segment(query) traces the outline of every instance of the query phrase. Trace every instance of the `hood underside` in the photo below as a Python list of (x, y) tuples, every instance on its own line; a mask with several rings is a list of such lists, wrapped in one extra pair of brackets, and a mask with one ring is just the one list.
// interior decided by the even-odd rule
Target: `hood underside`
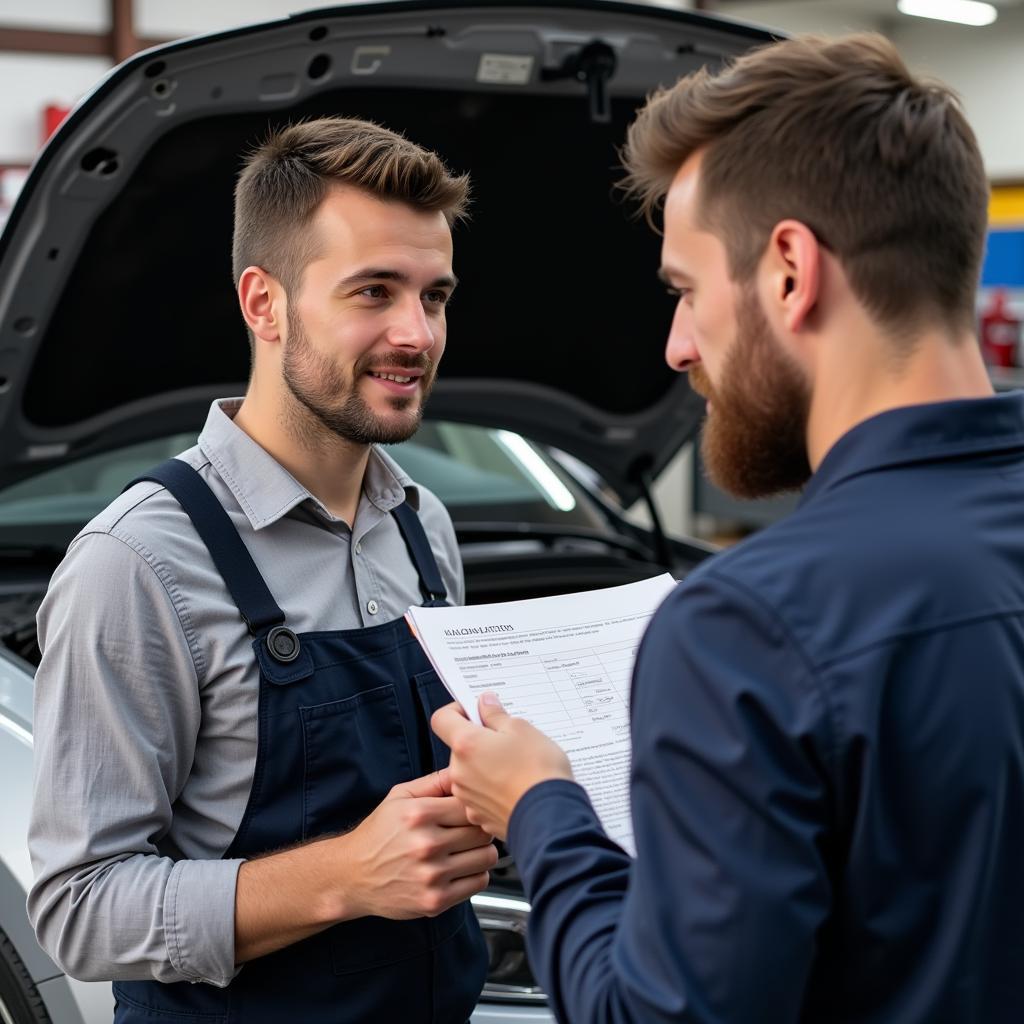
[(455, 268), (461, 283), (449, 317), (448, 345), (428, 415), (518, 431), (587, 461), (628, 501), (637, 496), (639, 474), (657, 473), (698, 424), (702, 404), (662, 360), (672, 307), (656, 277), (661, 241), (619, 196), (617, 150), (645, 94), (707, 63), (715, 64), (770, 38), (759, 30), (668, 8), (593, 2), (555, 5), (386, 3), (307, 12), (289, 19), (168, 45), (136, 57), (117, 69), (79, 106), (39, 158), (0, 241), (0, 485), (105, 448), (200, 426), (210, 398), (238, 391), (248, 374), (248, 344), (231, 282), (232, 191), (243, 157), (273, 126), (328, 114), (369, 117), (438, 152), (454, 172), (470, 172), (473, 191), (471, 221), (455, 230)]

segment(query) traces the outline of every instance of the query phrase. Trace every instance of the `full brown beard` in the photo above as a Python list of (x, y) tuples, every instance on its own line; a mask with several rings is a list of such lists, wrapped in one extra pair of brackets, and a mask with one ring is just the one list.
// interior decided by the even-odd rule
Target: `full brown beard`
[[(423, 408), (436, 376), (436, 363), (423, 354), (406, 357), (395, 351), (384, 356), (367, 354), (356, 361), (350, 378), (332, 360), (313, 349), (299, 316), (288, 310), (288, 338), (283, 356), (282, 374), (284, 383), (295, 400), (290, 418), (293, 430), (311, 444), (326, 433), (356, 444), (389, 444), (404, 441), (414, 435), (421, 423)], [(358, 381), (371, 367), (396, 372), (409, 369), (423, 369), (418, 396), (389, 398), (392, 410), (407, 413), (400, 417), (386, 417), (376, 414), (365, 402), (358, 389)]]
[(713, 483), (737, 498), (752, 499), (801, 488), (811, 476), (806, 447), (806, 432), (810, 407), (810, 386), (801, 368), (777, 341), (752, 289), (745, 289), (737, 307), (737, 335), (724, 360), (719, 386), (713, 386), (704, 367), (699, 363), (688, 372), (692, 388), (711, 401), (713, 407), (702, 430), (701, 453), (706, 473)]

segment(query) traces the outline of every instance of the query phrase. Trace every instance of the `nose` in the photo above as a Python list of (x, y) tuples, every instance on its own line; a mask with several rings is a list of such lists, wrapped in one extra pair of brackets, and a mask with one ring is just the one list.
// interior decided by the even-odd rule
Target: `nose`
[(665, 354), (666, 361), (671, 368), (678, 372), (685, 372), (700, 361), (700, 356), (694, 340), (694, 332), (692, 322), (692, 312), (682, 299), (677, 304), (666, 345)]
[(392, 346), (418, 353), (429, 351), (438, 341), (438, 329), (443, 335), (443, 321), (440, 327), (432, 322), (421, 300), (417, 296), (396, 306), (394, 310), (394, 318), (389, 326), (387, 337)]

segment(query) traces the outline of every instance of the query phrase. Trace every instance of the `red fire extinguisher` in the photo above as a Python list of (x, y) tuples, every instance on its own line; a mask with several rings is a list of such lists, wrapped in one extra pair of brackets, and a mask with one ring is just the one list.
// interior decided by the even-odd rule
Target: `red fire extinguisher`
[(1006, 306), (1006, 292), (1000, 289), (993, 292), (990, 303), (982, 313), (980, 320), (980, 344), (985, 361), (993, 366), (1006, 367), (1017, 365), (1018, 348), (1021, 338), (1021, 320), (1010, 313)]
[(49, 104), (44, 107), (43, 114), (43, 119), (42, 142), (45, 143), (56, 130), (67, 116), (70, 111), (70, 107), (54, 104)]

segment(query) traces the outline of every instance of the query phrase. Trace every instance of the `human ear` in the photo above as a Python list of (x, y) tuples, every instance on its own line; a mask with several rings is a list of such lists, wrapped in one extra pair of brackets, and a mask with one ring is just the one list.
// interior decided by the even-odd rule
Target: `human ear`
[(280, 322), (282, 318), (284, 298), (283, 290), (275, 278), (261, 268), (251, 265), (241, 273), (238, 285), (238, 298), (243, 317), (255, 337), (263, 341), (276, 342), (281, 340)]
[(788, 219), (779, 222), (772, 231), (762, 266), (767, 276), (768, 301), (774, 306), (774, 313), (779, 323), (790, 332), (797, 333), (806, 328), (820, 298), (822, 247), (812, 230), (797, 220)]

